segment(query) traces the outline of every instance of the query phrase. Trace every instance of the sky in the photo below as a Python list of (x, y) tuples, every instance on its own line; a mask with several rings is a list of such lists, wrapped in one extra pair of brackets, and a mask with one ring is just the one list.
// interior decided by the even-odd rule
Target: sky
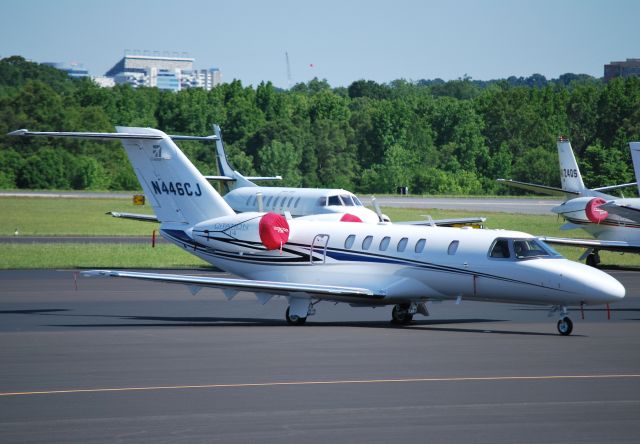
[(281, 88), (289, 86), (285, 53), (289, 56), (292, 83), (306, 82), (315, 77), (327, 80), (332, 87), (347, 86), (360, 78), (385, 83), (398, 79), (415, 80), (440, 78), (450, 80), (467, 76), (481, 80), (541, 74), (551, 79), (568, 72), (602, 77), (604, 63), (640, 57), (640, 38), (637, 33), (640, 4), (639, 0), (416, 0), (370, 1), (328, 0), (319, 1), (251, 0), (186, 0), (6, 0), (0, 4), (0, 58), (17, 55), (36, 62), (79, 63), (93, 75), (102, 75), (130, 50), (185, 52), (195, 59), (194, 68), (220, 68), (226, 83), (238, 78), (246, 86), (268, 81)]

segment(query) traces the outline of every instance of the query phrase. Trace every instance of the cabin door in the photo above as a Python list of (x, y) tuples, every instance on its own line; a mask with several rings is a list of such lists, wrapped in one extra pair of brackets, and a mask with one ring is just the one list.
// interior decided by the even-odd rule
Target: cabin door
[(326, 255), (328, 242), (330, 236), (327, 234), (317, 234), (314, 238), (310, 246), (310, 264), (324, 264), (326, 261)]

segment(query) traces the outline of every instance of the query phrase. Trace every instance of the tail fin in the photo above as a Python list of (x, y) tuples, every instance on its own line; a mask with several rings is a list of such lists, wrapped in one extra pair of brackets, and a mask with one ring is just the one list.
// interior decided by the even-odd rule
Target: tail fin
[(570, 142), (564, 138), (559, 138), (557, 142), (557, 146), (559, 158), (561, 181), (563, 190), (575, 193), (580, 193), (586, 189), (583, 182)]
[(640, 142), (630, 142), (629, 144), (631, 152), (632, 161), (633, 165), (639, 193), (640, 195)]
[(219, 125), (213, 124), (214, 135), (216, 136), (215, 142), (216, 144), (217, 162), (220, 176), (225, 176), (233, 179), (232, 183), (226, 182), (225, 186), (231, 189), (250, 186), (258, 186), (233, 169), (229, 164), (226, 155), (221, 135), (221, 131)]

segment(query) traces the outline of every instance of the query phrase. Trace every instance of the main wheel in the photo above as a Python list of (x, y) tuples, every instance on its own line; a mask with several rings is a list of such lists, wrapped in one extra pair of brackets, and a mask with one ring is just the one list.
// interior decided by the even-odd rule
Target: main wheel
[(414, 316), (408, 312), (409, 305), (403, 304), (398, 304), (393, 307), (392, 312), (392, 323), (395, 324), (404, 324), (402, 325), (410, 324)]
[(566, 317), (565, 317), (558, 321), (557, 326), (558, 331), (561, 335), (566, 336), (572, 334), (573, 324), (570, 318)]
[(290, 307), (287, 307), (285, 315), (286, 319), (288, 325), (302, 325), (306, 323), (307, 317), (302, 317), (294, 315), (290, 315)]

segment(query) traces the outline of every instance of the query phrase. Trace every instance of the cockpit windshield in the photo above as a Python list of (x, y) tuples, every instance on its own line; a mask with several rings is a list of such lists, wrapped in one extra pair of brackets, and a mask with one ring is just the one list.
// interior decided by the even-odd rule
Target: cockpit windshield
[(343, 202), (346, 206), (353, 206), (355, 205), (350, 195), (342, 195), (340, 196)]
[(363, 206), (362, 202), (353, 194), (346, 194), (342, 195), (332, 195), (320, 198), (320, 206)]
[(507, 259), (514, 258), (517, 260), (522, 260), (532, 258), (557, 258), (562, 256), (538, 238), (520, 239), (516, 239), (498, 238), (493, 243), (489, 251), (489, 257), (494, 258)]

